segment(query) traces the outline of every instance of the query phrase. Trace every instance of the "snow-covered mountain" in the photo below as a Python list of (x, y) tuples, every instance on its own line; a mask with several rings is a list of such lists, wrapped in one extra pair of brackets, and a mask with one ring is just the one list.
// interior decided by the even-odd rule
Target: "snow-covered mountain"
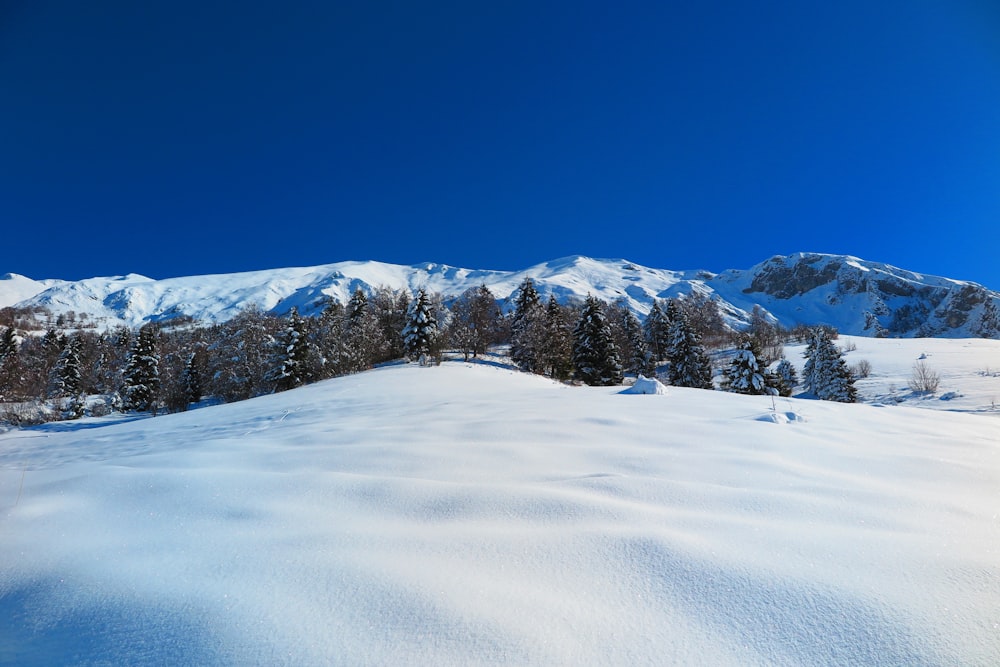
[(759, 304), (785, 325), (827, 323), (846, 333), (864, 335), (969, 337), (999, 335), (1000, 294), (975, 283), (925, 275), (849, 256), (801, 253), (788, 256), (775, 256), (747, 270), (728, 270), (718, 274), (702, 270), (677, 271), (645, 267), (623, 259), (595, 259), (579, 256), (565, 257), (518, 271), (470, 270), (431, 262), (407, 266), (371, 261), (351, 261), (317, 266), (155, 280), (135, 274), (73, 281), (33, 280), (10, 273), (0, 279), (0, 306), (44, 307), (54, 315), (74, 313), (101, 327), (189, 317), (206, 323), (225, 321), (250, 304), (280, 315), (295, 307), (305, 314), (316, 313), (330, 297), (344, 303), (357, 288), (370, 292), (381, 286), (412, 291), (422, 287), (451, 297), (484, 283), (502, 300), (507, 302), (525, 277), (532, 277), (543, 296), (554, 294), (561, 302), (581, 300), (589, 293), (607, 301), (624, 300), (638, 315), (647, 314), (653, 299), (684, 295), (695, 291), (717, 298), (730, 325), (745, 323), (752, 308)]

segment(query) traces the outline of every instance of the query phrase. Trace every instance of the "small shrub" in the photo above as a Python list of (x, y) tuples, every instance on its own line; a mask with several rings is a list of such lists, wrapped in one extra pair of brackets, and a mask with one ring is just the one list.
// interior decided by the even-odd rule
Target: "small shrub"
[(862, 359), (850, 367), (851, 372), (855, 378), (861, 379), (870, 377), (872, 369), (871, 363), (867, 359)]
[(911, 390), (917, 393), (933, 394), (937, 391), (940, 383), (940, 375), (935, 371), (928, 367), (922, 359), (913, 365), (913, 371), (909, 382), (909, 386)]

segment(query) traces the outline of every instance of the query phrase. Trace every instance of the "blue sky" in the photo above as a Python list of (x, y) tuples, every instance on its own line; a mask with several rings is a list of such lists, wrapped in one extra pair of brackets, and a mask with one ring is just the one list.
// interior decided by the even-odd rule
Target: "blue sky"
[(909, 269), (1000, 286), (1000, 8), (987, 1), (697, 2), (315, 2), (113, 1), (93, 3), (14, 0), (0, 5), (0, 272), (69, 279), (134, 272), (157, 278), (367, 259), (404, 263), (432, 261), (473, 268), (517, 269), (568, 254), (620, 257), (658, 268), (746, 268), (774, 254), (808, 251), (852, 254)]

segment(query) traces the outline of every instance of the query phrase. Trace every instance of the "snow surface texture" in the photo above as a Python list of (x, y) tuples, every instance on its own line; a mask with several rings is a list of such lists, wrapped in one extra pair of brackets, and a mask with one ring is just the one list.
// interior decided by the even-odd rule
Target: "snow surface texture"
[(572, 387), (485, 365), (449, 362), (439, 367), (393, 366), (248, 401), (149, 419), (61, 422), (0, 435), (0, 664), (382, 665), (1000, 665), (1000, 421), (990, 416), (916, 409), (775, 399), (670, 387), (668, 395), (625, 396), (619, 388)]
[(453, 297), (485, 283), (499, 299), (508, 301), (526, 276), (533, 279), (544, 302), (551, 293), (561, 301), (583, 302), (588, 293), (610, 303), (621, 299), (640, 316), (648, 313), (653, 300), (697, 292), (718, 299), (724, 319), (736, 327), (747, 323), (754, 305), (760, 305), (785, 325), (826, 323), (845, 333), (875, 335), (880, 326), (891, 336), (997, 337), (1000, 321), (991, 326), (987, 303), (1000, 310), (1000, 295), (973, 283), (929, 276), (848, 256), (802, 253), (774, 257), (747, 270), (729, 270), (717, 275), (706, 271), (674, 271), (644, 267), (622, 259), (594, 259), (576, 256), (555, 260), (517, 272), (472, 270), (431, 263), (406, 266), (375, 262), (344, 262), (319, 266), (156, 280), (135, 274), (77, 281), (35, 281), (11, 274), (0, 279), (0, 306), (47, 307), (53, 314), (87, 314), (87, 324), (107, 328), (121, 324), (136, 327), (147, 321), (166, 321), (185, 316), (209, 323), (229, 320), (250, 304), (283, 316), (294, 306), (304, 315), (315, 314), (331, 297), (344, 305), (357, 288), (370, 292), (382, 285), (415, 293), (419, 288)]

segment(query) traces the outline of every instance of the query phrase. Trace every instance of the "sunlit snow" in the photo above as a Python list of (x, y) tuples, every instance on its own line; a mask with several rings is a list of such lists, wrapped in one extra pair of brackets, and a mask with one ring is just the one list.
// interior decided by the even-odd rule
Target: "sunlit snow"
[[(663, 395), (625, 395), (620, 388), (573, 387), (495, 367), (452, 361), (439, 367), (393, 366), (252, 400), (150, 419), (69, 421), (0, 435), (0, 664), (376, 665), (580, 665), (1000, 665), (1000, 421), (996, 415), (910, 408), (892, 403), (845, 405), (808, 400), (745, 396), (672, 387)], [(957, 371), (947, 379), (959, 394), (985, 396), (1000, 380), (976, 373), (983, 356), (956, 365), (969, 370), (970, 390)], [(931, 362), (962, 358), (964, 340), (925, 344)], [(924, 341), (882, 341), (902, 346), (899, 365), (916, 358)], [(870, 349), (875, 370), (892, 365)]]

